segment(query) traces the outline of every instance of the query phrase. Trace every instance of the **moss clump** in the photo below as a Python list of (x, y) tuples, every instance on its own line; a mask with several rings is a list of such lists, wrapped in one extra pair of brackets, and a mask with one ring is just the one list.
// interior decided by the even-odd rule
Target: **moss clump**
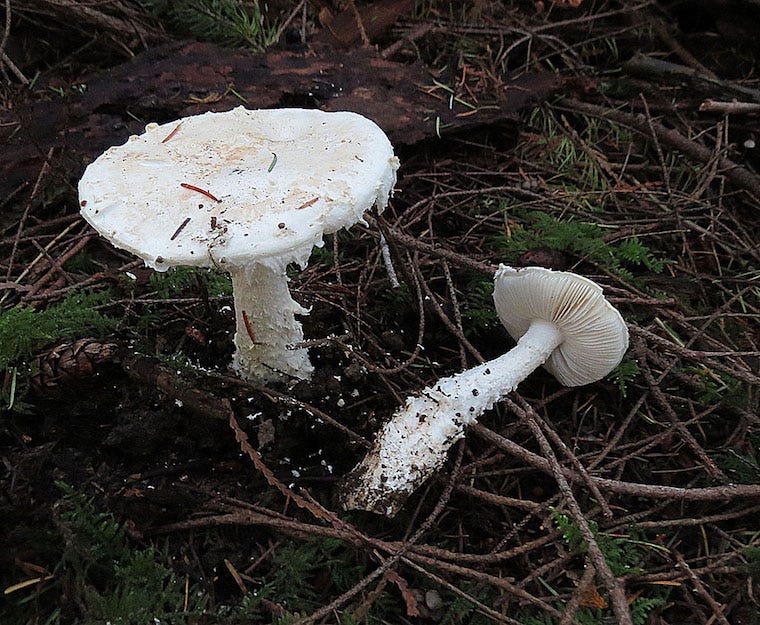
[(74, 338), (86, 335), (100, 337), (110, 333), (116, 327), (117, 321), (100, 313), (96, 308), (110, 301), (111, 297), (109, 291), (97, 292), (75, 292), (68, 295), (59, 303), (42, 310), (38, 310), (16, 306), (0, 314), (0, 371), (26, 360), (38, 349), (46, 343), (63, 338)]

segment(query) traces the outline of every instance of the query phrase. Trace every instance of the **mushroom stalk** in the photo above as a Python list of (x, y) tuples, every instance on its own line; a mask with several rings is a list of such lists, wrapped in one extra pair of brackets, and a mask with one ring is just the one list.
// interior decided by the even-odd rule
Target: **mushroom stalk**
[(264, 380), (308, 378), (312, 370), (306, 349), (288, 349), (304, 337), (295, 315), (307, 312), (289, 296), (285, 268), (292, 262), (304, 267), (314, 246), (322, 246), (324, 235), (352, 226), (374, 205), (380, 212), (386, 205), (396, 180), (399, 163), (386, 136), (375, 123), (355, 113), (297, 109), (270, 109), (250, 110), (240, 107), (221, 113), (209, 112), (162, 124), (147, 124), (144, 134), (131, 136), (124, 144), (110, 148), (88, 166), (79, 183), (81, 214), (96, 230), (115, 245), (141, 257), (147, 265), (160, 271), (179, 266), (211, 267), (232, 273), (237, 316), (235, 368), (246, 378)]
[(372, 450), (347, 478), (342, 504), (348, 509), (362, 509), (390, 516), (395, 514), (410, 494), (444, 462), (448, 451), (455, 441), (463, 437), (465, 428), (510, 392), (533, 371), (544, 363), (562, 342), (563, 337), (558, 327), (550, 321), (535, 319), (515, 347), (504, 355), (453, 376), (442, 379), (416, 396), (408, 398), (404, 406), (396, 412), (380, 433)]
[(291, 347), (304, 339), (302, 326), (295, 316), (309, 314), (307, 310), (293, 300), (289, 290), (285, 268), (271, 267), (258, 262), (250, 266), (231, 270), (236, 321), (234, 368), (244, 378), (260, 380), (273, 380), (288, 376), (303, 379), (309, 378), (313, 369), (306, 349)]

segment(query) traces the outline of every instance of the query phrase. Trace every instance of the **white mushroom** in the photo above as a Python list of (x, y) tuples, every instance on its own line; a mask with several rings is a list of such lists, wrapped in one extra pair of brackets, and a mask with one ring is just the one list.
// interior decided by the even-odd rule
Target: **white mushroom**
[(134, 253), (159, 272), (174, 266), (214, 267), (231, 273), (237, 323), (233, 366), (243, 377), (266, 380), (287, 376), (306, 379), (313, 369), (305, 349), (287, 349), (304, 338), (301, 323), (294, 317), (308, 312), (291, 298), (285, 268), (292, 262), (304, 267), (314, 246), (322, 246), (323, 235), (354, 224), (373, 206), (384, 209), (395, 182), (398, 161), (385, 134), (373, 122), (355, 113), (297, 109), (247, 110), (241, 107), (225, 113), (206, 113), (163, 125), (149, 124), (144, 133), (106, 151), (87, 168), (79, 184), (81, 211), (86, 220), (114, 245)]
[(501, 266), (495, 277), (494, 302), (500, 319), (517, 343), (516, 347), (500, 357), (440, 381), (407, 400), (382, 429), (371, 451), (346, 479), (342, 499), (346, 509), (363, 509), (391, 516), (396, 513), (409, 495), (444, 462), (448, 450), (454, 442), (463, 436), (465, 427), (509, 393), (536, 368), (542, 365), (564, 385), (577, 386), (597, 381), (609, 373), (621, 360), (628, 346), (628, 330), (620, 314), (605, 300), (600, 286), (588, 279), (568, 272), (557, 272), (538, 267), (519, 269)]

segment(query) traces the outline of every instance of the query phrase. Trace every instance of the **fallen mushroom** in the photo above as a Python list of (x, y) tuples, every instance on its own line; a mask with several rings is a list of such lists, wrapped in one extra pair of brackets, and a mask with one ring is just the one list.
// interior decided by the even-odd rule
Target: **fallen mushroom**
[(144, 133), (108, 150), (88, 166), (78, 186), (83, 218), (116, 246), (134, 253), (160, 272), (174, 266), (214, 267), (231, 273), (236, 317), (234, 368), (244, 377), (268, 381), (285, 376), (308, 378), (313, 368), (305, 348), (288, 349), (303, 339), (302, 325), (294, 316), (308, 314), (290, 295), (286, 267), (292, 262), (304, 267), (314, 246), (322, 246), (323, 235), (355, 224), (373, 206), (382, 211), (395, 184), (398, 161), (384, 132), (371, 121), (355, 113), (296, 109), (250, 110), (240, 107), (224, 113), (206, 113), (163, 125), (148, 124)]
[(577, 386), (597, 381), (609, 373), (621, 360), (628, 346), (628, 330), (620, 314), (604, 298), (601, 287), (589, 279), (570, 273), (535, 267), (519, 269), (501, 266), (495, 277), (494, 300), (500, 320), (518, 344), (504, 355), (453, 376), (444, 378), (407, 400), (382, 429), (371, 451), (345, 479), (341, 498), (345, 509), (361, 509), (391, 516), (396, 513), (409, 495), (444, 462), (448, 450), (454, 442), (463, 436), (465, 427), (509, 393), (536, 368), (542, 365), (564, 385)]

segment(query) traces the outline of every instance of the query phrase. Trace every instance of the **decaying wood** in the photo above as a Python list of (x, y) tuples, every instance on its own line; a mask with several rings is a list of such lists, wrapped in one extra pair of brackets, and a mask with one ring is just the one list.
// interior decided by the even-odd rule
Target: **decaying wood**
[(0, 194), (7, 194), (38, 170), (44, 154), (53, 148), (59, 156), (53, 171), (78, 179), (85, 165), (108, 147), (124, 142), (130, 134), (140, 134), (148, 122), (163, 122), (211, 110), (222, 111), (241, 105), (251, 108), (296, 107), (319, 108), (329, 111), (351, 110), (374, 120), (397, 146), (408, 145), (501, 122), (515, 123), (527, 107), (543, 99), (560, 87), (561, 81), (551, 74), (525, 74), (507, 86), (499, 95), (481, 99), (474, 110), (449, 97), (434, 97), (428, 88), (435, 88), (433, 77), (421, 63), (403, 64), (384, 59), (373, 49), (358, 49), (343, 53), (327, 47), (306, 52), (274, 51), (259, 55), (203, 43), (175, 43), (152, 49), (111, 70), (81, 78), (82, 92), (54, 98), (39, 97), (18, 105), (0, 116), (0, 139), (11, 147), (0, 154)]
[(206, 418), (225, 420), (230, 418), (231, 406), (229, 399), (217, 396), (212, 393), (199, 389), (192, 379), (179, 375), (170, 367), (162, 364), (151, 358), (123, 350), (119, 354), (119, 361), (125, 372), (132, 378), (145, 385), (156, 389), (169, 399), (170, 403), (177, 403), (185, 408), (190, 414)]

